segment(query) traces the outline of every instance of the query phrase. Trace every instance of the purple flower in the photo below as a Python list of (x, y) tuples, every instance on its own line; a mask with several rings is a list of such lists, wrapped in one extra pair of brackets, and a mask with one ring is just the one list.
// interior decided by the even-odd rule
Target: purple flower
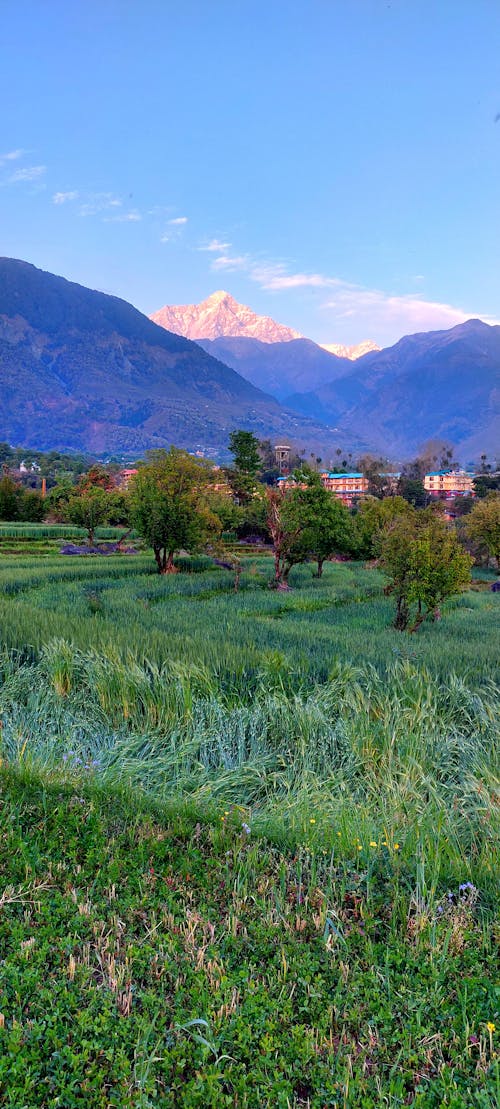
[(249, 825), (243, 821), (242, 826), (242, 830), (245, 834), (250, 835), (251, 833), (251, 829)]

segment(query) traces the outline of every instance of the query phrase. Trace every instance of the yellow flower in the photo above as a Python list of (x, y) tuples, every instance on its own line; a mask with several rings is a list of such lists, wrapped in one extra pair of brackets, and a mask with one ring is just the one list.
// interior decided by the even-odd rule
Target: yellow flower
[(394, 850), (397, 851), (398, 851), (400, 847), (399, 843), (395, 843), (394, 846)]
[(490, 1021), (488, 1021), (486, 1025), (487, 1028), (490, 1033), (493, 1033), (496, 1029), (496, 1027), (494, 1023)]
[(316, 822), (315, 818), (310, 818), (310, 822), (311, 824), (315, 824)]
[(361, 851), (362, 850), (362, 846), (363, 845), (359, 844), (357, 846), (358, 851)]
[(341, 837), (339, 836), (341, 836), (341, 832), (339, 830), (337, 833), (337, 836)]
[(377, 847), (378, 845), (376, 841), (370, 841), (370, 847)]

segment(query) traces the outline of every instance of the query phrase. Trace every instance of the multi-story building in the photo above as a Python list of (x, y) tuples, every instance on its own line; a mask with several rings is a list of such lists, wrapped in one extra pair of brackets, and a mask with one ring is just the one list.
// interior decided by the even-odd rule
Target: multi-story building
[(368, 480), (361, 472), (341, 473), (335, 473), (324, 471), (321, 474), (322, 485), (349, 506), (354, 499), (367, 494), (369, 484)]
[(473, 481), (475, 474), (462, 470), (455, 470), (449, 469), (431, 472), (424, 477), (424, 486), (427, 492), (432, 496), (443, 498), (452, 498), (457, 496), (474, 495)]

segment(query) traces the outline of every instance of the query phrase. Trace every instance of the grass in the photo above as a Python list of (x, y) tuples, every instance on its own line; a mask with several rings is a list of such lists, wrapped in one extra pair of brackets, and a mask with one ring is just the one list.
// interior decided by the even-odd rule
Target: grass
[(44, 558), (0, 556), (0, 708), (2, 765), (0, 951), (0, 1104), (27, 1107), (272, 1106), (294, 1107), (492, 1106), (499, 1095), (497, 1043), (498, 997), (494, 987), (498, 892), (498, 687), (495, 680), (498, 599), (485, 588), (464, 594), (447, 606), (442, 622), (409, 636), (394, 631), (379, 572), (353, 564), (329, 564), (320, 582), (307, 566), (295, 571), (292, 594), (278, 594), (266, 588), (272, 569), (269, 558), (246, 559), (240, 593), (233, 593), (232, 576), (199, 559), (182, 561), (187, 573), (160, 579), (146, 554), (75, 560), (52, 554)]
[(497, 1002), (493, 983), (496, 965), (491, 930), (477, 903), (475, 891), (453, 888), (430, 908), (402, 858), (392, 849), (350, 861), (340, 852), (303, 848), (283, 854), (272, 842), (243, 830), (248, 814), (232, 806), (220, 814), (203, 814), (186, 805), (166, 809), (139, 803), (123, 792), (3, 771), (1, 826), (8, 883), (1, 898), (0, 939), (2, 946), (0, 1091), (3, 1105), (103, 1109), (125, 1107), (313, 1106), (493, 1106), (500, 1090), (495, 1033), (489, 1031)]

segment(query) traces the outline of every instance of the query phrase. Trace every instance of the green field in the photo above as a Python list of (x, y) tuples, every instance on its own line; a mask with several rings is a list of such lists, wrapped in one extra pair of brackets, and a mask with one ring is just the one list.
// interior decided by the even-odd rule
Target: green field
[(498, 994), (495, 990), (495, 914), (498, 901), (498, 597), (488, 590), (488, 573), (479, 574), (472, 590), (444, 605), (442, 621), (404, 636), (391, 627), (392, 604), (379, 571), (352, 563), (328, 564), (319, 582), (308, 565), (292, 570), (290, 594), (269, 591), (270, 558), (247, 556), (238, 594), (231, 575), (201, 558), (179, 560), (183, 573), (160, 579), (149, 554), (63, 557), (48, 539), (42, 554), (9, 554), (11, 539), (0, 543), (0, 711), (3, 769), (3, 887), (12, 891), (0, 898), (0, 1046), (0, 1103), (16, 1107), (279, 1106), (492, 1106), (498, 1097)]

